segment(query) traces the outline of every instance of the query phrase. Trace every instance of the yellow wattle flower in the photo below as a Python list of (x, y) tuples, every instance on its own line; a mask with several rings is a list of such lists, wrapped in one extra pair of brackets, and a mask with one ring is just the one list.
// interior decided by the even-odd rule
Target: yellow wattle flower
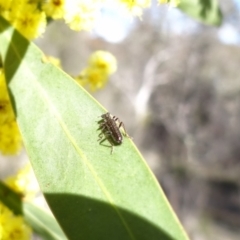
[(32, 200), (35, 196), (38, 191), (39, 191), (39, 187), (36, 179), (30, 164), (29, 162), (28, 164), (18, 171), (17, 174), (10, 176), (4, 180), (5, 184), (10, 188), (16, 192), (21, 194), (24, 198), (26, 200)]
[(99, 15), (102, 2), (102, 0), (75, 0), (70, 1), (67, 1), (65, 7), (65, 13), (64, 17), (65, 21), (69, 26), (72, 30), (78, 31), (83, 30), (91, 30), (93, 27), (97, 17)]
[[(0, 201), (0, 240), (31, 240), (32, 231), (30, 227), (24, 221), (23, 217), (19, 215), (19, 216), (13, 215), (15, 214), (2, 203)], [(4, 180), (5, 184), (9, 187), (16, 192), (20, 194), (24, 197), (24, 200), (31, 200), (36, 194), (39, 189), (37, 182), (34, 175), (31, 167), (29, 162), (25, 167), (19, 170), (15, 175), (11, 176)]]
[(28, 39), (33, 39), (40, 36), (45, 30), (46, 26), (46, 16), (45, 12), (41, 11), (40, 12), (34, 4), (26, 4), (20, 8), (15, 17), (11, 16), (13, 26), (23, 35)]
[(116, 59), (111, 53), (104, 51), (103, 51), (100, 50), (95, 52), (90, 56), (89, 61), (89, 67), (94, 68), (102, 69), (105, 73), (109, 75), (115, 72), (117, 68), (117, 63)]
[(60, 19), (64, 17), (65, 11), (65, 0), (49, 0), (44, 2), (42, 8), (46, 15), (54, 19)]
[(21, 137), (17, 124), (15, 120), (7, 122), (6, 122), (0, 125), (0, 150), (2, 154), (7, 155), (12, 155), (17, 154), (20, 150), (22, 146), (21, 141)]
[(14, 114), (8, 94), (7, 88), (5, 80), (5, 77), (2, 69), (0, 69), (0, 152), (7, 155), (8, 154), (14, 154), (18, 153), (22, 146), (21, 136), (16, 122)]
[(30, 227), (25, 223), (23, 217), (14, 215), (9, 209), (0, 202), (0, 239), (3, 240), (29, 240), (31, 239), (32, 231)]
[(93, 91), (103, 88), (106, 84), (108, 80), (109, 76), (115, 72), (117, 68), (117, 63), (116, 59), (111, 53), (104, 51), (96, 51), (90, 56), (89, 60), (89, 64), (86, 68), (81, 71), (80, 75), (76, 77), (77, 82), (78, 82), (83, 86), (89, 86), (90, 90)]
[(9, 0), (7, 1), (5, 0), (0, 0), (0, 13), (1, 13), (10, 9), (11, 3), (13, 1)]

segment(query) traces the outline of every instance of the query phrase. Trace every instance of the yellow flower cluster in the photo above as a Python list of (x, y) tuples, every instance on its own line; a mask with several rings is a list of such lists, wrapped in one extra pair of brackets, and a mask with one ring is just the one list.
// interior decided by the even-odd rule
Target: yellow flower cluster
[(31, 39), (35, 38), (41, 35), (45, 30), (46, 25), (47, 21), (47, 17), (54, 19), (64, 19), (71, 29), (76, 30), (88, 30), (92, 28), (97, 15), (100, 11), (100, 4), (104, 1), (100, 0), (35, 0), (0, 0), (0, 14), (4, 17), (18, 30), (23, 34), (26, 38)]
[(20, 150), (22, 145), (21, 136), (16, 122), (7, 90), (5, 79), (4, 75), (3, 70), (0, 69), (0, 151), (4, 154), (16, 154)]
[(111, 53), (103, 51), (96, 51), (90, 56), (89, 63), (88, 67), (81, 71), (80, 75), (76, 77), (76, 79), (80, 84), (84, 86), (87, 85), (90, 87), (90, 90), (94, 91), (103, 87), (104, 87), (110, 75), (114, 73), (116, 71), (117, 67), (117, 62), (115, 58)]
[[(32, 39), (41, 35), (45, 30), (47, 21), (47, 17), (54, 19), (64, 19), (71, 29), (78, 31), (81, 30), (91, 30), (102, 8), (103, 4), (108, 4), (108, 0), (0, 0), (0, 14), (5, 18), (28, 39)], [(141, 16), (143, 9), (151, 6), (151, 0), (111, 0), (114, 2), (125, 8), (135, 16)], [(179, 3), (180, 0), (157, 0), (161, 3), (169, 3), (175, 6)]]
[(0, 239), (3, 240), (27, 240), (31, 239), (32, 230), (31, 229), (24, 221), (22, 217), (14, 215), (11, 211), (0, 202)]
[(6, 181), (4, 181), (7, 186), (16, 192), (21, 194), (24, 198), (26, 200), (31, 200), (36, 194), (39, 189), (39, 187), (34, 175), (33, 171), (30, 164), (27, 164), (25, 167), (20, 170), (19, 170), (17, 174), (9, 177), (4, 180)]
[(26, 38), (31, 39), (35, 38), (39, 36), (45, 31), (46, 21), (46, 16), (44, 12), (39, 10), (38, 5), (40, 1), (32, 0), (33, 1), (25, 0), (0, 0), (0, 14), (4, 17), (18, 30), (23, 34)]
[(68, 0), (67, 2), (66, 0), (65, 11), (65, 16), (64, 18), (66, 22), (72, 30), (78, 31), (83, 30), (91, 30), (93, 27), (98, 15), (100, 14), (101, 5), (103, 1), (101, 0), (78, 0), (72, 1)]
[[(14, 215), (14, 213), (0, 202), (0, 240), (27, 240), (31, 239), (32, 230), (24, 221), (23, 217)], [(32, 170), (30, 164), (27, 164), (24, 168), (20, 170), (17, 174), (9, 177), (4, 181), (6, 184), (8, 186), (16, 192), (21, 194), (25, 200), (31, 200), (36, 194), (39, 189), (38, 185), (35, 178)]]

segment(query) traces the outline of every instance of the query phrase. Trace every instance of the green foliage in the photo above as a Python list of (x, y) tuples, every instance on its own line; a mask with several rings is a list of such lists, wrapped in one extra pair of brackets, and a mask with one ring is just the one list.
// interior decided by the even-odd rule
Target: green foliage
[[(133, 143), (129, 138), (125, 138), (123, 144), (115, 147), (113, 154), (111, 155), (108, 141), (101, 145), (97, 140), (99, 132), (98, 117), (105, 112), (102, 106), (64, 72), (50, 64), (42, 61), (43, 54), (36, 46), (23, 38), (2, 19), (0, 19), (0, 50), (11, 97), (24, 143), (36, 176), (42, 191), (54, 215), (65, 233), (69, 239), (116, 239), (145, 239), (184, 240), (188, 238), (166, 199), (157, 181)], [(31, 214), (38, 214), (30, 209)]]
[(222, 14), (217, 0), (181, 0), (179, 5), (178, 6), (179, 9), (187, 14), (192, 17), (206, 24), (213, 25), (220, 25), (222, 22)]

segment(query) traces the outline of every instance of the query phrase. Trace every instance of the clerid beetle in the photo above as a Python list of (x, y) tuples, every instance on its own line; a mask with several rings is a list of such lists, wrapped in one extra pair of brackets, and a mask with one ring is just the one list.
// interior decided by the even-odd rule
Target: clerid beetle
[[(100, 132), (98, 141), (102, 141), (100, 143), (104, 141), (108, 138), (111, 145), (111, 154), (113, 153), (113, 149), (114, 145), (118, 145), (122, 144), (123, 140), (123, 135), (120, 129), (122, 127), (124, 130), (124, 135), (128, 137), (130, 137), (129, 136), (126, 131), (124, 124), (115, 116), (113, 116), (108, 112), (100, 116), (103, 118), (101, 119), (100, 124), (101, 134)], [(102, 140), (103, 137), (104, 134), (107, 137), (103, 139)]]

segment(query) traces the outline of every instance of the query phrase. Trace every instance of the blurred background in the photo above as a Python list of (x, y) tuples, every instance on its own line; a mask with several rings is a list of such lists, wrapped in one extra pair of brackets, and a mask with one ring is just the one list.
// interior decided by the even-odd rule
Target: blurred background
[[(64, 23), (54, 22), (50, 24), (43, 37), (35, 41), (45, 54), (59, 58), (65, 71), (72, 75), (77, 75), (87, 64), (89, 55), (96, 50), (105, 50), (111, 52), (118, 60), (118, 69), (105, 88), (92, 94), (108, 111), (117, 116), (124, 122), (125, 126), (159, 181), (164, 191), (191, 239), (196, 240), (234, 240), (240, 239), (240, 83), (239, 75), (240, 63), (240, 1), (234, 0), (220, 1), (224, 19), (223, 24), (219, 27), (206, 26), (191, 19), (176, 9), (165, 6), (154, 6), (145, 12), (141, 20), (137, 18), (130, 19), (119, 13), (117, 9), (105, 9), (95, 28), (92, 32), (83, 32), (77, 33), (69, 29)], [(8, 164), (1, 163), (1, 178), (16, 167), (15, 162), (7, 159)], [(23, 151), (18, 157), (24, 160), (26, 156)]]

